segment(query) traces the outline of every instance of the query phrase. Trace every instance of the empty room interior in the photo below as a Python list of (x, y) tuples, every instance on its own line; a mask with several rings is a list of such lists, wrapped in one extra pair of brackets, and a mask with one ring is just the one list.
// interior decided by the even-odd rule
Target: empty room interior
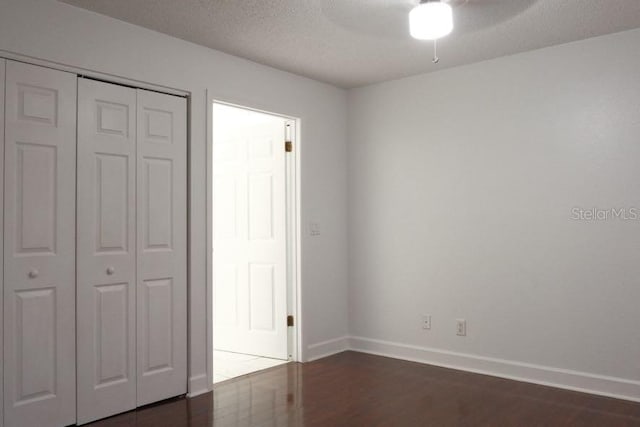
[(429, 426), (640, 426), (640, 0), (0, 0), (0, 380), (0, 427)]

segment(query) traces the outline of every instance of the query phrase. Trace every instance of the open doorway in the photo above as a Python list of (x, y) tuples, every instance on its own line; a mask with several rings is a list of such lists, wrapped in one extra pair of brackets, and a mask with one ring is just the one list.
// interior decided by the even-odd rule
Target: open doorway
[(295, 342), (294, 323), (296, 303), (296, 260), (295, 251), (297, 215), (295, 199), (295, 156), (290, 155), (296, 134), (296, 120), (285, 117), (221, 103), (214, 102), (212, 119), (211, 196), (212, 225), (211, 229), (212, 261), (213, 379), (214, 383), (282, 364), (295, 359)]

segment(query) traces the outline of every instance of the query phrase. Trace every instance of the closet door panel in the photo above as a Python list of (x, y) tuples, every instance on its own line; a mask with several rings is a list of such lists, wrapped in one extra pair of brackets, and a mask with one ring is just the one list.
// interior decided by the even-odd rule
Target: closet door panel
[(4, 209), (4, 403), (5, 426), (61, 426), (75, 423), (75, 253), (76, 75), (11, 61), (6, 62)]
[(138, 144), (137, 159), (138, 186), (137, 211), (138, 268), (137, 275), (137, 361), (138, 376), (137, 399), (138, 406), (186, 393), (187, 382), (186, 357), (186, 231), (186, 99), (142, 90), (138, 90), (137, 125)]
[[(0, 57), (0, 228), (4, 223), (4, 206), (3, 202), (4, 184), (4, 126), (5, 74), (5, 67), (6, 61)], [(4, 262), (3, 247), (3, 243), (0, 241), (0, 355), (2, 355), (3, 339), (3, 318), (4, 276), (3, 266)], [(0, 427), (3, 427), (4, 413), (3, 386), (0, 384)], [(3, 378), (3, 363), (0, 362), (0, 378)]]
[(78, 317), (78, 423), (84, 423), (132, 409), (136, 406), (135, 326), (136, 310), (135, 280), (136, 262), (135, 240), (136, 91), (126, 87), (80, 78), (78, 84), (78, 233), (77, 237), (78, 255), (77, 281)]

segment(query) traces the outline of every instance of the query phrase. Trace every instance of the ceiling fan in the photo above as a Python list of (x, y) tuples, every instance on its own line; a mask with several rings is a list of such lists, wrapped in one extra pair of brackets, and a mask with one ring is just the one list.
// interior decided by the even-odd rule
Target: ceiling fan
[[(432, 61), (436, 65), (439, 61), (437, 54), (437, 39), (447, 36), (454, 29), (452, 3), (456, 3), (455, 1), (450, 2), (445, 0), (421, 0), (409, 13), (409, 21), (410, 33), (413, 38), (420, 40), (433, 40), (434, 54)], [(466, 0), (457, 0), (457, 3), (464, 2)]]
[(452, 33), (450, 37), (460, 38), (471, 37), (476, 33), (490, 30), (524, 12), (541, 0), (442, 0), (438, 1), (404, 0), (314, 0), (319, 3), (323, 14), (328, 20), (350, 32), (369, 37), (374, 37), (389, 42), (398, 43), (398, 47), (406, 46), (407, 41), (412, 39), (411, 34), (409, 15), (411, 11), (421, 6), (433, 7), (427, 3), (441, 3), (450, 6), (452, 10)]

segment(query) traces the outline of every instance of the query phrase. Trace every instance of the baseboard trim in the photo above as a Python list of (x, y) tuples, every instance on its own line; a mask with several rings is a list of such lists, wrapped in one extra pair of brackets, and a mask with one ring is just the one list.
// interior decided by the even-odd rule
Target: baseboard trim
[(206, 372), (205, 374), (196, 375), (189, 378), (188, 394), (186, 395), (190, 398), (209, 392), (211, 390)]
[(312, 344), (307, 346), (306, 358), (305, 362), (310, 362), (345, 351), (349, 349), (349, 336), (343, 336), (336, 338)]
[(360, 352), (433, 365), (509, 379), (621, 399), (640, 402), (640, 381), (629, 380), (616, 377), (605, 376), (513, 361), (448, 351), (356, 336), (346, 338), (349, 349)]

